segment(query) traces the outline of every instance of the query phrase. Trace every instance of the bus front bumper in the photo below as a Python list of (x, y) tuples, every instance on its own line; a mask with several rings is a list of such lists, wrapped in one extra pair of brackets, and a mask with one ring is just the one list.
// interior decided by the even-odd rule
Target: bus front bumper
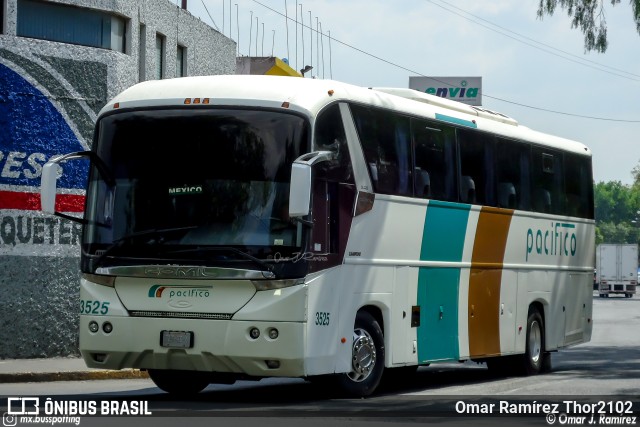
[[(259, 377), (305, 377), (304, 353), (306, 324), (302, 322), (274, 322), (219, 320), (163, 319), (139, 317), (100, 316), (80, 315), (80, 350), (88, 368), (121, 369), (127, 368), (189, 370), (245, 375)], [(189, 348), (171, 348), (160, 345), (162, 331), (171, 331), (193, 336)], [(260, 335), (254, 339), (249, 333), (255, 327)], [(96, 330), (96, 325), (90, 322), (97, 322), (97, 332), (91, 332), (90, 325)], [(277, 337), (273, 338), (272, 329), (277, 329)]]

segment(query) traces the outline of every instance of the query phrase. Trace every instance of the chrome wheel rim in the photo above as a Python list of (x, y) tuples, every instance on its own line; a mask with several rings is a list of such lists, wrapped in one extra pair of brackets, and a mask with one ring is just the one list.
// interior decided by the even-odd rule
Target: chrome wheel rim
[(542, 334), (539, 322), (535, 321), (531, 323), (528, 344), (529, 342), (529, 355), (530, 359), (534, 364), (538, 364), (541, 356), (542, 348)]
[(374, 341), (370, 334), (365, 329), (355, 329), (353, 333), (352, 360), (352, 370), (348, 375), (351, 380), (355, 382), (361, 382), (367, 379), (371, 374), (376, 365), (377, 355)]

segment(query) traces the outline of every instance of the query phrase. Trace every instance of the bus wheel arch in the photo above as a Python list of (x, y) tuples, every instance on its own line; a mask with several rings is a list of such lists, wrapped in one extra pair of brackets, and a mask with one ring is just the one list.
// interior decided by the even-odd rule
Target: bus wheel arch
[(149, 376), (158, 388), (170, 394), (178, 396), (189, 396), (197, 394), (209, 385), (210, 381), (208, 377), (205, 373), (194, 371), (166, 370), (160, 369), (148, 369)]
[(385, 353), (384, 332), (382, 320), (382, 313), (377, 307), (364, 307), (357, 312), (354, 323), (352, 336), (353, 336), (350, 365), (352, 369), (347, 373), (336, 376), (338, 387), (348, 395), (359, 397), (369, 396), (374, 392), (380, 383), (384, 371), (385, 359)]
[(546, 340), (547, 336), (544, 306), (539, 302), (534, 302), (529, 307), (527, 317), (525, 344), (525, 352), (522, 356), (521, 363), (521, 373), (525, 375), (534, 375), (543, 372), (547, 372), (551, 370), (551, 358), (550, 354), (547, 350), (547, 344)]

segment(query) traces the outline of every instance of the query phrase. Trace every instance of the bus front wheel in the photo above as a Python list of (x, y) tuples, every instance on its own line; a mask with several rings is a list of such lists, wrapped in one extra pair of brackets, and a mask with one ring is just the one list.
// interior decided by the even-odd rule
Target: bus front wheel
[(378, 322), (370, 313), (362, 311), (357, 313), (353, 333), (353, 338), (351, 356), (351, 372), (337, 376), (338, 385), (343, 391), (352, 396), (362, 397), (371, 395), (379, 385), (384, 369), (385, 357), (384, 338), (382, 330)]
[(148, 374), (157, 387), (166, 392), (175, 395), (193, 395), (198, 393), (208, 386), (210, 382), (206, 376), (196, 371), (167, 370), (149, 369)]

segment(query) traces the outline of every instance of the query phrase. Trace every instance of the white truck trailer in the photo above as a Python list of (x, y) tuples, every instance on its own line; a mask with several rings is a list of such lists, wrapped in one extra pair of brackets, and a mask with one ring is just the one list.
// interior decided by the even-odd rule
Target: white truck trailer
[(638, 278), (638, 245), (634, 244), (599, 244), (596, 249), (596, 279), (598, 286), (599, 297), (607, 297), (611, 294), (624, 294), (625, 297), (630, 298), (635, 294)]

